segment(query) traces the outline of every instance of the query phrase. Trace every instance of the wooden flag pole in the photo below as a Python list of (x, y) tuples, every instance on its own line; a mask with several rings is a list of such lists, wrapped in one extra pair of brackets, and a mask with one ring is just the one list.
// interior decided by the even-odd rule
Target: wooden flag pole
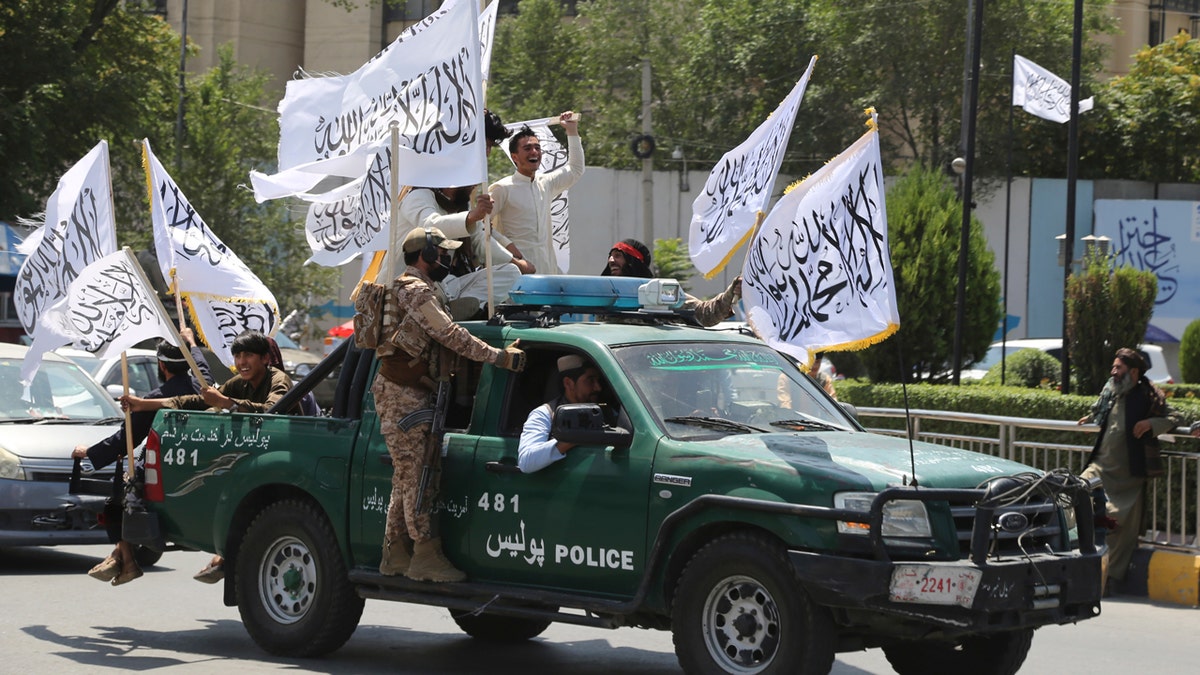
[[(132, 483), (136, 475), (135, 470), (135, 457), (134, 450), (131, 412), (127, 407), (124, 412), (125, 437), (127, 449), (128, 465), (128, 474)], [(128, 364), (126, 352), (122, 350), (121, 357), (121, 364), (123, 393), (126, 397), (130, 395)]]
[[(197, 381), (203, 386), (208, 386), (208, 383), (191, 354), (178, 330), (168, 319), (162, 322), (171, 329), (173, 343), (179, 346), (182, 353)], [(168, 316), (159, 298), (152, 288), (143, 271), (128, 247), (121, 248), (129, 258), (148, 296), (152, 298), (155, 308), (165, 320)]]

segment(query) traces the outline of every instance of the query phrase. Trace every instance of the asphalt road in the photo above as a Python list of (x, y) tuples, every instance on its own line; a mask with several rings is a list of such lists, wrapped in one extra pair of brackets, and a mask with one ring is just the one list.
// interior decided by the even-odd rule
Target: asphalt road
[[(541, 637), (524, 644), (503, 646), (479, 643), (461, 633), (444, 609), (369, 600), (357, 632), (342, 649), (320, 660), (274, 658), (259, 650), (244, 631), (236, 608), (222, 606), (219, 587), (194, 582), (190, 576), (207, 562), (208, 554), (171, 552), (142, 578), (117, 589), (87, 577), (85, 572), (108, 552), (106, 547), (63, 547), (59, 548), (0, 548), (0, 674), (107, 673), (120, 671), (173, 675), (210, 672), (271, 673), (546, 673), (647, 675), (679, 672), (669, 632), (634, 629), (606, 630), (553, 624)], [(1118, 675), (1189, 670), (1195, 661), (1193, 644), (1200, 631), (1200, 610), (1120, 599), (1104, 604), (1102, 617), (1073, 626), (1044, 628), (1037, 633), (1023, 673), (1088, 673), (1092, 675)], [(872, 675), (892, 672), (881, 652), (871, 651), (839, 655), (832, 672), (838, 675)]]

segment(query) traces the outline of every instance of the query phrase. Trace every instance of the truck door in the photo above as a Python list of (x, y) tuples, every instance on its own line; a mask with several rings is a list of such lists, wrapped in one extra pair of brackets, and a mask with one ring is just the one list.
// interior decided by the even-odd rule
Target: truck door
[[(634, 594), (645, 564), (646, 508), (653, 447), (644, 447), (636, 433), (632, 447), (623, 450), (600, 446), (576, 446), (564, 458), (533, 474), (522, 474), (516, 466), (520, 431), (530, 410), (559, 395), (556, 360), (569, 352), (525, 345), (529, 359), (526, 370), (493, 387), (499, 419), (495, 435), (479, 436), (470, 478), (472, 487), (468, 514), (469, 560), (461, 560), (471, 579), (627, 596)], [(605, 376), (603, 396), (611, 410), (618, 411), (621, 397), (612, 387), (611, 362), (593, 360)]]

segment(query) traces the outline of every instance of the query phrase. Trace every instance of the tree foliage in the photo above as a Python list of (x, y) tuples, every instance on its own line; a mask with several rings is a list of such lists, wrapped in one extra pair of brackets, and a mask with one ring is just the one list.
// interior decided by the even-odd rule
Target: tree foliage
[(1150, 320), (1158, 290), (1156, 275), (1152, 271), (1136, 269), (1130, 266), (1115, 267), (1115, 258), (1093, 250), (1085, 253), (1081, 271), (1070, 276), (1067, 283), (1067, 339), (1073, 375), (1078, 393), (1098, 393), (1109, 376), (1113, 355), (1119, 347), (1135, 348), (1142, 341)]
[(315, 304), (311, 299), (328, 297), (335, 281), (336, 270), (303, 264), (311, 253), (304, 232), (304, 211), (291, 212), (286, 203), (278, 200), (257, 204), (247, 184), (249, 170), (274, 165), (278, 134), (274, 110), (263, 107), (267, 76), (236, 65), (231, 47), (220, 47), (216, 66), (191, 80), (189, 87), (183, 169), (173, 176), (195, 209), (222, 241), (244, 261), (273, 292), (282, 312)]
[(685, 291), (690, 290), (689, 280), (696, 272), (686, 247), (681, 238), (667, 238), (655, 240), (652, 258), (655, 271), (657, 277), (675, 279)]
[(1040, 388), (1055, 389), (1059, 386), (1061, 377), (1061, 362), (1053, 356), (1039, 349), (1028, 348), (1019, 350), (991, 367), (982, 379), (980, 384), (991, 385), (1000, 385), (1002, 373), (1005, 374), (1004, 382), (1009, 385), (1030, 388)]
[(1144, 48), (1135, 55), (1134, 65), (1127, 75), (1112, 79), (1097, 95), (1097, 110), (1084, 117), (1089, 123), (1081, 137), (1083, 176), (1097, 178), (1119, 178), (1157, 182), (1200, 183), (1200, 158), (1194, 150), (1200, 145), (1200, 42), (1181, 32), (1157, 46)]
[[(162, 19), (142, 10), (139, 3), (114, 0), (14, 0), (0, 5), (0, 108), (0, 219), (31, 215), (42, 210), (59, 177), (102, 138), (110, 141), (116, 191), (122, 188), (121, 178), (139, 170), (141, 165), (131, 141), (157, 132), (174, 120), (180, 38)], [(119, 222), (130, 213), (118, 205)]]
[(1179, 359), (1182, 379), (1187, 384), (1200, 383), (1200, 318), (1190, 322), (1186, 328), (1181, 339)]
[[(944, 380), (952, 367), (955, 323), (957, 264), (962, 221), (962, 205), (952, 188), (938, 171), (914, 167), (892, 185), (886, 197), (889, 238), (901, 326), (895, 336), (860, 353), (872, 381), (899, 382), (901, 357), (915, 380)], [(972, 216), (969, 237), (962, 361), (964, 366), (984, 357), (1001, 319), (999, 275), (994, 266), (994, 256), (987, 246), (981, 223)]]

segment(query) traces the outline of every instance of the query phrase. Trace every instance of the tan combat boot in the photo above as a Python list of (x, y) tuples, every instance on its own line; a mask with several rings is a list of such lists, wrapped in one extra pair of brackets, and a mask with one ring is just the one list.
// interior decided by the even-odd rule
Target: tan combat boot
[(440, 538), (435, 538), (428, 541), (414, 543), (414, 554), (405, 576), (413, 580), (439, 582), (458, 582), (466, 579), (466, 574), (453, 566), (451, 562), (443, 556)]
[(410, 566), (411, 560), (409, 549), (413, 541), (405, 535), (394, 541), (385, 540), (383, 547), (382, 559), (379, 568), (379, 572), (384, 575), (390, 576), (405, 575)]

